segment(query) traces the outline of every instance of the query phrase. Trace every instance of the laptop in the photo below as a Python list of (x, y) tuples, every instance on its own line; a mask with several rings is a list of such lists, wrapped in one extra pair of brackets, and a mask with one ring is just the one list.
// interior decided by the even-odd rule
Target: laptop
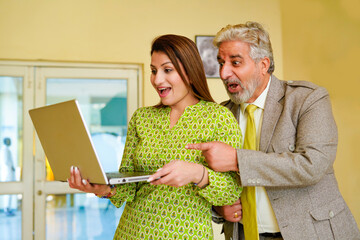
[(29, 114), (54, 175), (55, 180), (60, 181), (66, 181), (70, 176), (70, 167), (74, 166), (79, 168), (83, 179), (88, 179), (90, 183), (101, 184), (120, 184), (133, 182), (146, 181), (154, 172), (123, 172), (121, 173), (117, 171), (106, 173), (104, 171), (95, 149), (90, 135), (79, 107), (77, 100), (72, 100), (29, 110)]

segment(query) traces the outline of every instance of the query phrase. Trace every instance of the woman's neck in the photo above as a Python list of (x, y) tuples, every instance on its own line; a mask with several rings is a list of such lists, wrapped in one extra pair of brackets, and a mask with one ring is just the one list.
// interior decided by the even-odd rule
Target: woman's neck
[(177, 123), (181, 116), (184, 112), (186, 108), (186, 107), (191, 106), (197, 104), (200, 100), (196, 98), (192, 99), (185, 104), (177, 105), (170, 106), (171, 110), (170, 115), (170, 128), (171, 128)]

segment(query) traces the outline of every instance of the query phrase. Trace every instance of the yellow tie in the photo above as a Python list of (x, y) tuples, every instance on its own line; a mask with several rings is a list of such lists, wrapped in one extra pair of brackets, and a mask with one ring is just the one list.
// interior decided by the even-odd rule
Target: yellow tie
[[(248, 187), (244, 187), (241, 196), (243, 215), (244, 234), (246, 240), (254, 240), (259, 239), (257, 224), (256, 204), (255, 193), (255, 187), (252, 186)], [(248, 105), (245, 111), (248, 113), (247, 119), (247, 123), (243, 149), (257, 150), (256, 145), (256, 130), (254, 118), (254, 112), (258, 106), (252, 105)]]

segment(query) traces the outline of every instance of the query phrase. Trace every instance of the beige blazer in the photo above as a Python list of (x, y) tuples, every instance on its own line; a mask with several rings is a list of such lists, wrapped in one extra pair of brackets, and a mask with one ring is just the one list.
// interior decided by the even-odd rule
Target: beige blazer
[[(359, 229), (351, 213), (339, 191), (333, 168), (333, 165), (336, 155), (338, 137), (336, 124), (333, 117), (329, 95), (325, 89), (309, 82), (299, 81), (280, 81), (273, 75), (264, 110), (259, 151), (240, 149), (237, 153), (241, 182), (243, 186), (264, 186), (268, 195), (277, 219), (280, 230), (284, 239), (342, 239), (360, 239)], [(226, 239), (239, 239), (233, 234), (232, 223), (226, 222), (224, 228)], [(239, 113), (239, 106), (227, 100), (223, 105), (227, 106), (238, 119)]]

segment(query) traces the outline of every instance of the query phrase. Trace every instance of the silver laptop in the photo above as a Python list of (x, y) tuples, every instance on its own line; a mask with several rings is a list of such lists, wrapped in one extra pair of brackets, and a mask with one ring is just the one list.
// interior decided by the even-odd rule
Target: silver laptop
[(128, 172), (120, 173), (114, 169), (115, 172), (105, 173), (98, 157), (78, 104), (77, 100), (71, 100), (30, 110), (29, 113), (40, 141), (48, 160), (54, 175), (55, 180), (60, 181), (66, 181), (70, 176), (70, 167), (75, 166), (79, 168), (83, 179), (88, 179), (90, 183), (103, 184), (119, 184), (133, 182), (146, 181), (154, 172)]

